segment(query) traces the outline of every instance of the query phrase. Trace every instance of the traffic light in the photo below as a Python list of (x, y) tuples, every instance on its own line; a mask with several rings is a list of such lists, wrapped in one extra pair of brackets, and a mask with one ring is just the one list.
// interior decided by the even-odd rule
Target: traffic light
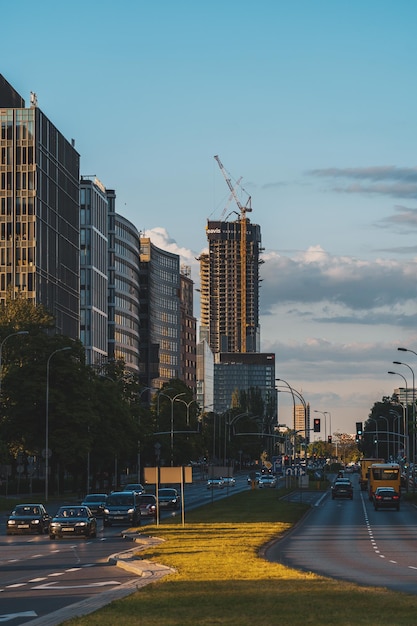
[(328, 444), (332, 444), (332, 437), (330, 434), (328, 437)]
[(319, 433), (321, 430), (320, 418), (314, 418), (314, 432)]
[(362, 422), (357, 422), (356, 425), (356, 435), (358, 436), (362, 436), (363, 432), (363, 426)]

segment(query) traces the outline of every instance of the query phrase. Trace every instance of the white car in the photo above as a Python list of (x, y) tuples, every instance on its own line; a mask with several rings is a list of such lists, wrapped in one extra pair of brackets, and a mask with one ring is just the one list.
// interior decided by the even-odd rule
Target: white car
[(216, 478), (212, 478), (208, 479), (207, 484), (207, 489), (211, 489), (215, 488), (222, 489), (225, 487), (225, 482), (223, 478), (221, 477), (214, 477)]
[(277, 483), (276, 477), (271, 474), (265, 474), (260, 477), (258, 485), (259, 488), (275, 488)]

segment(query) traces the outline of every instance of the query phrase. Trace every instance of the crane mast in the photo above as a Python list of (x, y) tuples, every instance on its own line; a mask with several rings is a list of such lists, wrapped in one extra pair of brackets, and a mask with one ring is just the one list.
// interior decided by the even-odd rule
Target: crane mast
[(218, 155), (214, 156), (217, 162), (240, 212), (239, 220), (240, 224), (240, 268), (241, 266), (240, 277), (241, 305), (241, 320), (240, 324), (241, 344), (241, 352), (246, 354), (247, 348), (246, 338), (247, 326), (247, 305), (246, 301), (247, 277), (247, 265), (246, 261), (247, 253), (247, 220), (246, 213), (252, 211), (251, 204), (251, 198), (249, 195), (246, 205), (242, 205), (237, 195), (235, 188), (227, 174), (225, 169)]

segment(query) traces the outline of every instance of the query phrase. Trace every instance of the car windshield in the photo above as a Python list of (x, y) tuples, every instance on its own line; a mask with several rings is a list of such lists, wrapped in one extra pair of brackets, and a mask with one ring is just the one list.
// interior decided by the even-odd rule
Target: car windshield
[(145, 496), (141, 496), (141, 503), (146, 504), (151, 504), (155, 503), (155, 500), (153, 495), (143, 495)]
[(102, 501), (106, 499), (106, 496), (101, 494), (97, 494), (99, 495), (89, 495), (83, 500), (86, 502), (104, 502)]
[(132, 506), (133, 504), (133, 496), (129, 494), (119, 494), (117, 495), (110, 495), (107, 499), (107, 505), (110, 506)]
[(35, 506), (17, 506), (13, 512), (12, 514), (15, 515), (29, 516), (32, 515), (39, 515), (40, 513), (39, 507)]
[(175, 490), (171, 489), (160, 489), (159, 492), (159, 496), (164, 496), (175, 497), (177, 494)]
[(82, 507), (77, 508), (71, 507), (73, 508), (61, 508), (58, 513), (57, 517), (87, 517), (87, 512), (86, 508)]

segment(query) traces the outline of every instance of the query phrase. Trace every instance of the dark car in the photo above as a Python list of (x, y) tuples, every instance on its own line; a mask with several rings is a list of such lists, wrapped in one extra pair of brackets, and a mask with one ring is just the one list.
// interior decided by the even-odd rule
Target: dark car
[(141, 495), (145, 493), (145, 489), (143, 485), (139, 483), (132, 483), (128, 484), (123, 487), (123, 491), (133, 491), (137, 493), (139, 495)]
[(50, 517), (43, 504), (18, 504), (10, 514), (6, 526), (6, 534), (8, 535), (32, 533), (42, 534), (48, 532)]
[(179, 494), (177, 490), (173, 488), (161, 488), (158, 492), (158, 499), (159, 507), (165, 509), (179, 509), (181, 500)]
[(353, 486), (350, 480), (346, 479), (338, 478), (334, 482), (331, 488), (332, 499), (339, 498), (344, 498), (353, 499)]
[(62, 506), (51, 520), (49, 527), (49, 536), (51, 540), (56, 538), (80, 536), (95, 538), (97, 531), (97, 521), (90, 509), (86, 506)]
[(98, 517), (102, 517), (107, 499), (107, 494), (97, 493), (89, 494), (85, 497), (81, 503), (82, 506), (86, 506), (90, 509), (94, 516)]
[(151, 517), (156, 518), (157, 510), (157, 500), (155, 495), (151, 494), (145, 494), (140, 496), (139, 497), (139, 501), (140, 515), (143, 517)]
[(390, 487), (378, 487), (375, 491), (373, 497), (373, 501), (375, 510), (382, 508), (395, 508), (398, 512), (400, 509), (400, 495), (394, 488)]
[(103, 522), (104, 526), (110, 526), (114, 524), (127, 524), (130, 526), (135, 526), (140, 524), (140, 510), (139, 506), (140, 496), (134, 491), (121, 491), (119, 492), (112, 492), (107, 498), (107, 500), (103, 515)]

